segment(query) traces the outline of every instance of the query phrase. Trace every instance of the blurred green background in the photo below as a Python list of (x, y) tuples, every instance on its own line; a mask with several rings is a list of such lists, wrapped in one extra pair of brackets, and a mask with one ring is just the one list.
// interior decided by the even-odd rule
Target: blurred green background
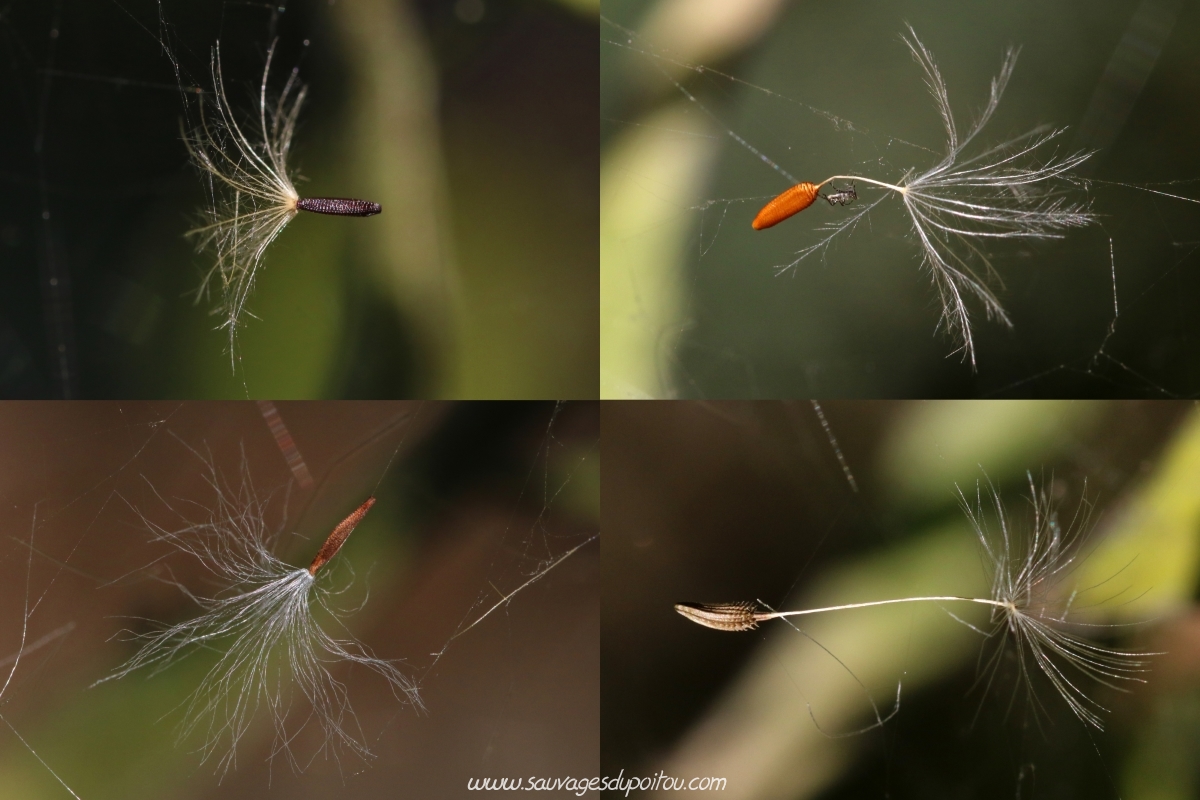
[[(0, 724), (0, 796), (8, 800), (67, 797), (50, 768), (81, 798), (373, 798), (462, 796), (467, 778), (530, 773), (592, 775), (598, 770), (599, 546), (593, 540), (461, 637), (451, 638), (555, 557), (595, 536), (599, 525), (598, 409), (595, 403), (279, 403), (276, 407), (314, 481), (310, 489), (297, 482), (256, 403), (8, 403), (0, 404), (5, 539), (0, 543), (0, 661), (5, 679), (21, 644), (23, 610), (29, 607), (27, 649), (0, 701), (0, 713), (50, 767), (43, 766), (7, 726)], [(152, 540), (139, 515), (176, 530), (185, 516), (202, 520), (215, 499), (202, 462), (188, 447), (198, 449), (235, 488), (244, 465), (260, 498), (268, 498), (266, 528), (280, 533), (274, 552), (290, 564), (305, 565), (333, 526), (370, 493), (378, 502), (327, 568), (336, 606), (360, 609), (342, 617), (346, 630), (381, 658), (396, 659), (421, 686), (426, 713), (401, 704), (373, 674), (344, 665), (330, 666), (347, 691), (373, 759), (333, 758), (297, 707), (291, 744), (303, 773), (273, 752), (275, 731), (261, 712), (239, 745), (237, 765), (222, 777), (194, 751), (203, 738), (176, 741), (186, 702), (212, 658), (200, 650), (159, 674), (142, 673), (89, 688), (136, 652), (136, 644), (118, 632), (193, 618), (197, 609), (169, 578), (207, 596), (229, 588), (198, 562)]]
[[(808, 402), (605, 402), (601, 414), (605, 449), (602, 653), (602, 762), (604, 775), (726, 777), (724, 796), (741, 800), (832, 798), (1195, 798), (1200, 787), (1200, 614), (1196, 606), (1200, 551), (1200, 415), (1193, 404), (1165, 402), (1041, 401), (828, 401), (820, 406), (855, 483), (852, 487), (815, 410)], [(777, 622), (738, 635), (701, 628), (674, 613), (673, 603), (760, 599), (775, 608), (795, 609), (933, 594), (988, 596), (991, 582), (955, 493), (956, 484), (969, 493), (984, 473), (1002, 494), (1014, 526), (1027, 522), (1027, 472), (1050, 484), (1065, 524), (1084, 495), (1091, 504), (1089, 538), (1063, 589), (1096, 587), (1085, 622), (1132, 626), (1089, 629), (1106, 645), (1156, 651), (1146, 683), (1125, 694), (1088, 682), (1080, 688), (1107, 709), (1104, 732), (1086, 729), (1032, 665), (1035, 701), (1025, 693), (1011, 646), (990, 686), (976, 684), (984, 640), (933, 604), (907, 604), (798, 619), (809, 638)], [(836, 739), (873, 721), (870, 697), (886, 715), (892, 709), (901, 683), (900, 711), (880, 729)], [(987, 611), (949, 608), (971, 624), (988, 626)]]
[[(1101, 2), (882, 2), (832, 3), (749, 0), (741, 3), (604, 0), (601, 10), (601, 375), (603, 397), (969, 397), (976, 396), (1117, 397), (1190, 396), (1200, 390), (1200, 318), (1193, 311), (1199, 292), (1200, 205), (1097, 182), (1087, 190), (1102, 223), (1057, 241), (1001, 243), (986, 249), (1005, 284), (997, 293), (1016, 326), (1010, 331), (974, 313), (979, 372), (949, 355), (955, 345), (935, 331), (940, 310), (902, 208), (888, 199), (852, 235), (842, 235), (824, 260), (810, 256), (792, 275), (776, 278), (772, 268), (817, 239), (815, 228), (848, 213), (822, 203), (777, 227), (757, 233), (749, 225), (759, 207), (790, 184), (731, 133), (803, 181), (856, 172), (889, 182), (935, 163), (945, 148), (940, 120), (917, 66), (899, 37), (910, 22), (941, 68), (961, 131), (979, 112), (1008, 45), (1021, 48), (1012, 81), (978, 145), (994, 144), (1044, 124), (1070, 128), (1060, 147), (1098, 149), (1083, 175), (1199, 198), (1200, 5), (1173, 0), (1105, 0)], [(1113, 263), (1120, 313), (1113, 324)]]
[[(9, 5), (0, 12), (0, 101), (5, 121), (0, 141), (0, 397), (354, 397), (572, 398), (596, 396), (598, 345), (596, 92), (597, 4), (588, 0), (289, 0), (273, 4), (207, 0), (136, 0), (118, 3), (53, 0)], [(210, 89), (209, 51), (220, 38), (227, 93), (238, 112), (253, 114), (266, 48), (278, 36), (272, 86), (277, 91), (294, 65), (311, 88), (292, 153), (310, 195), (365, 197), (383, 204), (382, 215), (366, 220), (299, 215), (268, 251), (241, 336), (241, 363), (235, 376), (206, 303), (194, 306), (190, 297), (213, 255), (194, 253), (183, 237), (205, 196), (180, 139), (183, 89)]]

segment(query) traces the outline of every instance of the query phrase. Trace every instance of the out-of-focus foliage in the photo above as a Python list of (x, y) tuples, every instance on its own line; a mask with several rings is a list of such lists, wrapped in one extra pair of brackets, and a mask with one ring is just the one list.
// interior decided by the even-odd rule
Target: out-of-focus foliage
[(1081, 568), (1079, 580), (1090, 586), (1117, 574), (1120, 580), (1114, 590), (1123, 586), (1135, 587), (1128, 598), (1114, 609), (1114, 616), (1123, 621), (1147, 620), (1157, 615), (1170, 615), (1195, 598), (1200, 570), (1200, 457), (1200, 413), (1193, 413), (1162, 454), (1141, 488), (1123, 500), (1104, 526), (1107, 532), (1103, 543)]
[[(601, 204), (608, 210), (600, 219), (601, 277), (601, 396), (642, 398), (667, 396), (672, 392), (670, 375), (662, 375), (663, 355), (672, 352), (684, 326), (681, 274), (685, 267), (675, 243), (683, 234), (686, 218), (677, 209), (696, 190), (692, 183), (700, 172), (696, 164), (712, 157), (711, 143), (703, 137), (679, 135), (676, 130), (691, 123), (678, 107), (661, 113), (610, 151), (603, 164)], [(653, 186), (656, 190), (647, 192), (632, 190), (631, 183), (641, 187)]]
[(910, 405), (894, 426), (880, 456), (880, 468), (895, 491), (897, 502), (925, 505), (945, 506), (947, 486), (968, 486), (981, 476), (980, 472), (1005, 480), (1017, 475), (1042, 458), (1046, 452), (1086, 430), (1103, 408), (1099, 404), (1064, 401), (1027, 402), (985, 401), (966, 403), (947, 401), (932, 401)]

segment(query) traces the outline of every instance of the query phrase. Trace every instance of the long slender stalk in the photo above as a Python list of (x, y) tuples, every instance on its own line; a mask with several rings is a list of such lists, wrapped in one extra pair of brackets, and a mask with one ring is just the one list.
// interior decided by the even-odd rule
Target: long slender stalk
[(903, 195), (907, 193), (908, 188), (865, 177), (849, 175), (836, 175), (828, 178), (817, 185), (818, 189), (836, 180), (847, 180), (855, 182), (864, 182), (895, 191)]
[(759, 623), (772, 619), (911, 602), (938, 602), (951, 601), (970, 602), (997, 607), (1011, 612), (1015, 610), (1012, 603), (993, 599), (956, 596), (921, 596), (790, 611), (761, 611), (758, 603), (742, 602), (720, 604), (680, 603), (675, 605), (676, 611), (697, 624), (719, 630), (740, 631), (755, 629)]
[(971, 602), (1005, 608), (1010, 604), (991, 599), (956, 596), (925, 596), (876, 601), (802, 610), (756, 613), (756, 620), (763, 621), (770, 619), (804, 615), (832, 611), (845, 610), (901, 603), (928, 601), (932, 602), (947, 601), (958, 601)]

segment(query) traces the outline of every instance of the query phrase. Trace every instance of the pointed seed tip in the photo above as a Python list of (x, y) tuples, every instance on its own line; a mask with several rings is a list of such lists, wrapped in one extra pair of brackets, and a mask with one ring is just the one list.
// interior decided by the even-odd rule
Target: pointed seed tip
[(316, 555), (308, 568), (309, 574), (315, 577), (317, 571), (336, 555), (349, 536), (376, 502), (375, 496), (370, 496), (334, 528)]

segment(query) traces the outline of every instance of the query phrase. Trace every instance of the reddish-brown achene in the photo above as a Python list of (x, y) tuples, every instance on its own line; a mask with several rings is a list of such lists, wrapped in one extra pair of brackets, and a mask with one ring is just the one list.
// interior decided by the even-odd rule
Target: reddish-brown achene
[(808, 182), (802, 182), (788, 189), (773, 199), (763, 207), (753, 221), (751, 226), (756, 230), (761, 230), (773, 226), (810, 206), (818, 196), (819, 185)]
[(370, 497), (353, 512), (337, 525), (324, 543), (308, 568), (308, 572), (314, 576), (321, 567), (336, 555), (348, 537), (365, 516), (375, 502), (375, 497)]

